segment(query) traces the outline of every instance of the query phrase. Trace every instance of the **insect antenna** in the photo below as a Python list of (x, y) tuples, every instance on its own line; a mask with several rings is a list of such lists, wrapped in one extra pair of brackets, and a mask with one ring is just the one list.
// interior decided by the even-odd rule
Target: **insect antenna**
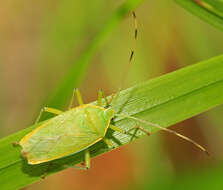
[[(128, 118), (145, 124), (149, 126), (155, 127), (159, 129), (175, 135), (191, 143), (198, 148), (204, 152), (208, 155), (209, 155), (209, 152), (202, 146), (193, 140), (173, 130), (165, 128), (157, 124), (144, 120), (138, 118), (123, 114), (114, 114), (117, 116)], [(135, 28), (134, 37), (134, 45), (132, 50), (131, 51), (130, 56), (128, 62), (127, 68), (122, 76), (121, 86), (120, 87), (118, 91), (115, 95), (113, 99), (111, 99), (111, 104), (112, 106), (116, 103), (118, 98), (120, 94), (121, 88), (122, 90), (124, 86), (127, 79), (130, 68), (132, 64), (132, 62), (136, 48), (136, 44), (138, 33), (137, 19), (134, 11), (132, 13), (134, 21)], [(142, 127), (143, 131), (147, 131), (143, 128)]]
[(130, 68), (131, 67), (135, 52), (136, 48), (136, 43), (138, 35), (138, 28), (137, 19), (136, 15), (134, 11), (132, 11), (132, 15), (134, 20), (134, 28), (135, 26), (134, 35), (134, 44), (132, 49), (130, 53), (130, 56), (128, 61), (127, 68), (125, 70), (123, 75), (122, 76), (121, 85), (114, 97), (112, 101), (111, 102), (112, 106), (113, 105), (116, 103), (119, 96), (120, 92), (124, 87), (126, 80), (127, 80)]
[(144, 120), (138, 118), (123, 114), (114, 114), (117, 116), (128, 118), (139, 122), (142, 123), (143, 123), (149, 126), (155, 127), (159, 129), (173, 134), (191, 143), (204, 152), (208, 155), (209, 155), (209, 152), (202, 146), (193, 140), (181, 134), (176, 132), (176, 131), (169, 129), (163, 127), (158, 124), (154, 123)]
[(138, 33), (138, 28), (136, 15), (134, 11), (132, 13), (134, 21), (134, 28), (135, 26), (134, 35), (134, 44), (132, 49), (130, 55), (128, 62), (127, 67), (123, 75), (122, 76), (121, 84), (120, 89), (124, 89), (123, 88), (128, 77), (128, 75), (130, 68), (132, 64), (132, 60), (133, 60), (136, 48), (136, 44)]

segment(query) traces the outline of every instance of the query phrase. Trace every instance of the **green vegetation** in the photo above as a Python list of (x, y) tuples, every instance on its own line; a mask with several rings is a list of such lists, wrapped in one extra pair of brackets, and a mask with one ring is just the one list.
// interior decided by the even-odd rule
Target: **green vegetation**
[[(162, 76), (128, 89), (121, 92), (121, 95), (116, 105), (115, 109), (121, 113), (127, 113), (136, 117), (144, 119), (161, 125), (167, 127), (205, 111), (213, 107), (222, 103), (223, 95), (223, 69), (222, 65), (223, 61), (223, 56), (220, 56), (207, 61), (201, 62)], [(0, 175), (1, 183), (5, 189), (9, 189), (18, 188), (36, 181), (40, 180), (42, 175), (46, 169), (47, 164), (44, 164), (32, 166), (27, 164), (25, 160), (21, 157), (20, 148), (16, 148), (12, 146), (12, 142), (18, 141), (26, 134), (37, 126), (32, 126), (5, 138), (0, 141), (0, 152), (2, 155), (0, 159)], [(64, 169), (63, 165), (73, 165), (83, 161), (83, 152), (53, 162), (52, 169), (48, 172), (51, 174)], [(131, 142), (134, 138), (125, 134), (114, 133), (111, 138), (118, 147)], [(101, 142), (93, 146), (91, 150), (93, 157), (109, 151), (111, 151)], [(136, 124), (136, 123), (124, 118), (115, 122), (116, 125), (123, 129), (128, 130)], [(152, 132), (158, 131), (147, 126), (143, 126)], [(145, 134), (140, 133), (135, 136), (141, 136)]]

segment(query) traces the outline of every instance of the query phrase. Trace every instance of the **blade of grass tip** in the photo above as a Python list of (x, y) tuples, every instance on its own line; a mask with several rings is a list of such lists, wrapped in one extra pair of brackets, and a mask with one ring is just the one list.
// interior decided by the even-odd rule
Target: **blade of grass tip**
[[(95, 37), (89, 44), (87, 48), (82, 54), (76, 62), (69, 70), (69, 72), (65, 75), (63, 79), (56, 89), (48, 99), (45, 105), (52, 107), (58, 108), (62, 109), (71, 95), (74, 88), (78, 86), (82, 80), (87, 69), (90, 64), (90, 60), (93, 55), (96, 51), (105, 41), (111, 32), (117, 25), (125, 16), (127, 14), (131, 11), (135, 9), (139, 4), (143, 2), (143, 0), (128, 0), (122, 4), (107, 21), (102, 27), (99, 31), (97, 35)], [(46, 120), (46, 117), (41, 118)]]
[(175, 0), (177, 3), (193, 14), (197, 16), (208, 23), (219, 29), (223, 31), (223, 19), (221, 15), (222, 13), (213, 8), (210, 4), (204, 3), (203, 1), (197, 0)]
[[(222, 55), (184, 68), (151, 80), (145, 82), (138, 85), (122, 91), (115, 107), (116, 113), (125, 114), (149, 121), (160, 125), (163, 127), (167, 127), (208, 110), (223, 103), (223, 55)], [(28, 165), (26, 160), (21, 157), (21, 148), (12, 146), (12, 142), (19, 141), (22, 137), (35, 128), (38, 124), (36, 126), (32, 126), (2, 139), (0, 141), (0, 187), (5, 190), (12, 189), (16, 189), (27, 186), (29, 184), (41, 180), (41, 175), (46, 171), (47, 163), (36, 165)], [(79, 152), (79, 153), (53, 161), (49, 170), (49, 175), (67, 168), (63, 166), (71, 166), (82, 162), (84, 157), (83, 152)], [(120, 134), (116, 132), (111, 134), (110, 138), (116, 148), (128, 144), (138, 138), (146, 134), (138, 132), (134, 135), (128, 134)], [(125, 118), (114, 118), (115, 125), (119, 127), (123, 130), (128, 131), (137, 124), (136, 122)], [(102, 141), (90, 147), (91, 156), (92, 158), (103, 153), (111, 151)], [(159, 130), (149, 126), (143, 126), (144, 128), (152, 133), (153, 133)], [(135, 134), (133, 130), (131, 134)]]

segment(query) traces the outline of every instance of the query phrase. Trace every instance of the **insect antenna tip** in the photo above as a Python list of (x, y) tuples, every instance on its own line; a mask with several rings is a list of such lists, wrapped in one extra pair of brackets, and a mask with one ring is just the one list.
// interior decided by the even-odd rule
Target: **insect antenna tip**
[(132, 11), (133, 16), (136, 20), (136, 16), (135, 11)]
[(203, 151), (205, 152), (207, 156), (210, 156), (210, 154), (207, 150)]

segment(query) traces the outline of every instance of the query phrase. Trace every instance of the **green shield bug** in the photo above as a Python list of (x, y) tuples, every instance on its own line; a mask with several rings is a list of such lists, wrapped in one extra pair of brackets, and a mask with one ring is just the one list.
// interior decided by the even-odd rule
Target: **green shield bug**
[[(123, 117), (134, 120), (138, 123), (149, 125), (174, 134), (185, 140), (189, 141), (203, 151), (207, 153), (206, 149), (194, 141), (172, 130), (164, 128), (157, 124), (127, 115), (115, 113), (113, 106), (120, 94), (120, 90), (108, 100), (104, 95), (103, 91), (99, 91), (98, 96), (97, 105), (84, 104), (80, 93), (78, 89), (75, 89), (72, 98), (69, 110), (64, 112), (53, 108), (46, 107), (42, 109), (36, 122), (37, 124), (43, 112), (49, 112), (55, 114), (57, 116), (48, 120), (22, 138), (18, 143), (22, 148), (22, 154), (27, 160), (29, 165), (39, 164), (75, 154), (81, 151), (85, 151), (85, 167), (86, 169), (90, 168), (90, 156), (89, 147), (102, 140), (109, 146), (113, 146), (112, 142), (106, 137), (106, 135), (108, 128), (124, 134), (129, 135), (127, 132), (110, 123), (114, 116)], [(136, 42), (137, 36), (137, 26), (135, 13), (133, 11), (133, 15), (135, 23), (135, 33), (134, 37)], [(73, 100), (76, 95), (79, 105), (78, 107), (72, 108)], [(137, 126), (133, 128), (137, 128), (149, 135), (149, 132), (141, 126)], [(132, 62), (135, 47), (130, 55), (129, 64)], [(107, 105), (103, 106), (102, 100), (104, 98)], [(127, 77), (127, 73), (123, 76)]]

